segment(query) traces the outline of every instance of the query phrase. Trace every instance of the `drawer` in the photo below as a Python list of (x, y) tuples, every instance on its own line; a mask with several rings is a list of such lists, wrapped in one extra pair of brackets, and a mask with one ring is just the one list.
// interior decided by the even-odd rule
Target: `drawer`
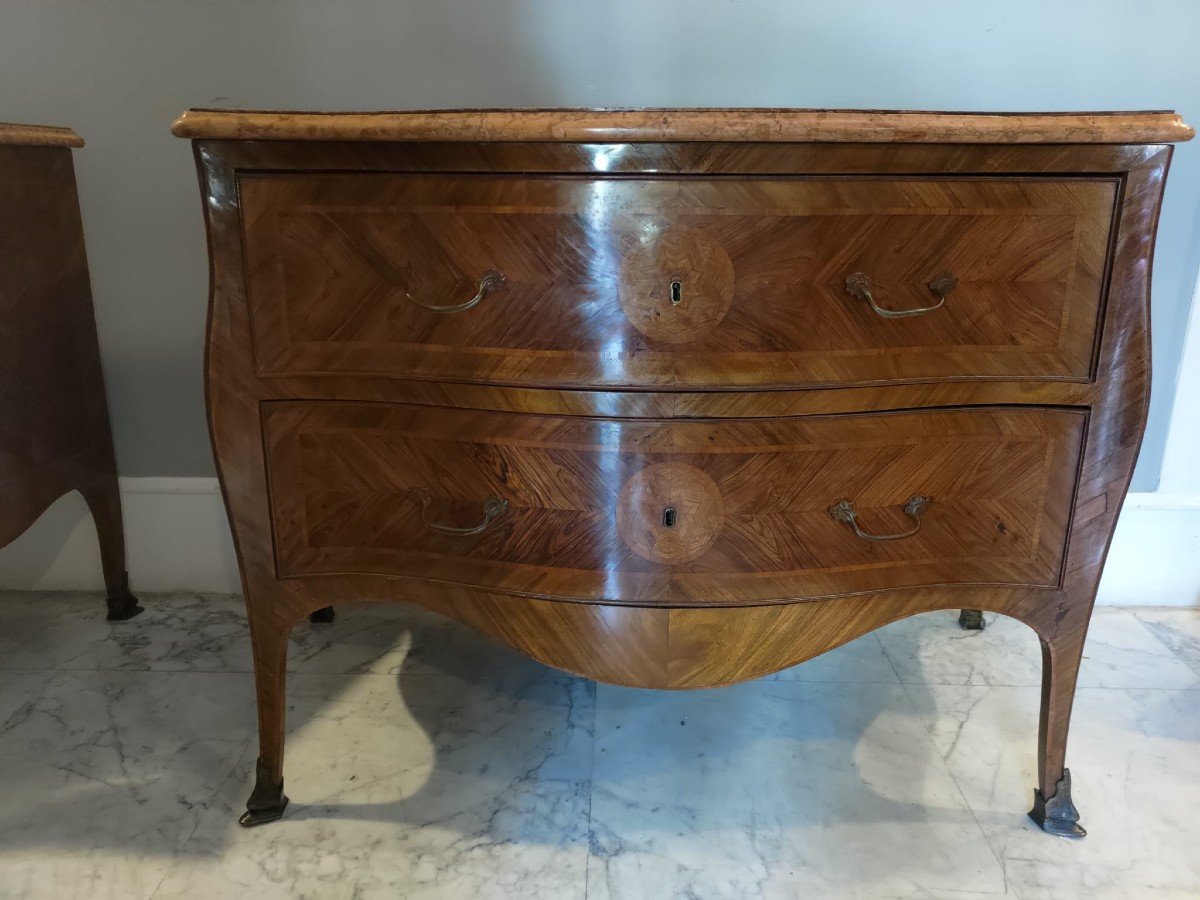
[(621, 386), (671, 388), (795, 387), (984, 378), (1090, 380), (1118, 185), (1114, 179), (983, 178), (615, 178), (293, 173), (246, 175), (239, 181), (256, 365), (262, 374), (359, 374), (539, 386)]
[(998, 584), (1054, 586), (1059, 582), (1086, 413), (1061, 409), (993, 408), (746, 420), (609, 420), (435, 408), (382, 403), (273, 401), (262, 405), (278, 570), (281, 578), (348, 573), (415, 578), (553, 598), (619, 603), (688, 605), (751, 603), (935, 584)]

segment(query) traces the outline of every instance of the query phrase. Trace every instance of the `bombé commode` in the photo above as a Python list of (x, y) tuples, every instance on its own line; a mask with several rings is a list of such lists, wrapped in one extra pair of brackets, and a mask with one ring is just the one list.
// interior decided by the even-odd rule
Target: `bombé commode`
[(97, 533), (109, 621), (129, 620), (144, 610), (129, 588), (121, 500), (93, 306), (73, 155), (85, 142), (71, 128), (0, 123), (0, 549), (19, 538), (60, 498), (76, 490), (86, 502)]
[(254, 648), (260, 731), (259, 777), (242, 823), (259, 824), (282, 815), (285, 658), (289, 629), (343, 599), (411, 600), (478, 629), (552, 666), (616, 684), (679, 689), (729, 684), (793, 665), (906, 615), (941, 609), (989, 610), (1021, 619), (1042, 641), (1044, 676), (1033, 818), (1050, 833), (1082, 836), (1063, 759), (1076, 675), (1104, 558), (1140, 444), (1149, 398), (1149, 262), (1171, 144), (1193, 134), (1173, 113), (995, 115), (782, 110), (470, 111), (328, 114), (188, 111), (173, 130), (195, 141), (213, 269), (206, 377), (213, 444), (238, 551)]

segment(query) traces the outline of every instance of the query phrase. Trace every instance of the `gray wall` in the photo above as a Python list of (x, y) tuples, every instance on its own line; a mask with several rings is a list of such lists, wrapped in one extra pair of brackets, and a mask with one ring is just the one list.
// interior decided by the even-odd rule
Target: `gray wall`
[[(0, 0), (0, 120), (71, 125), (88, 140), (76, 161), (121, 473), (125, 475), (205, 475), (213, 472), (202, 405), (201, 364), (207, 273), (199, 204), (189, 147), (168, 134), (169, 122), (185, 106), (335, 109), (559, 105), (612, 106), (729, 105), (1008, 110), (1176, 109), (1200, 126), (1200, 4), (1192, 0), (1005, 0), (1001, 2), (846, 0), (123, 0)], [(1171, 174), (1154, 269), (1155, 390), (1149, 432), (1134, 488), (1149, 491), (1157, 482), (1186, 321), (1200, 256), (1200, 142), (1179, 147)]]

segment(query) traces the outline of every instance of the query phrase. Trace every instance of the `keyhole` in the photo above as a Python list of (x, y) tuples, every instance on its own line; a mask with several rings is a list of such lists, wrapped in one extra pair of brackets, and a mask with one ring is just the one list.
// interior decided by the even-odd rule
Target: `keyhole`
[(663, 512), (663, 525), (667, 528), (672, 528), (676, 525), (677, 514), (676, 509), (672, 507), (666, 507)]
[(670, 302), (675, 305), (681, 303), (682, 299), (682, 282), (677, 279), (670, 282)]

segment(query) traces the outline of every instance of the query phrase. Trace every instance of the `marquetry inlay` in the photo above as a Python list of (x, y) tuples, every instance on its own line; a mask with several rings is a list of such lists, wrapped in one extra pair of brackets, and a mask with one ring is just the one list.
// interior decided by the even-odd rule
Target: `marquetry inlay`
[(720, 242), (705, 231), (682, 226), (652, 227), (634, 236), (625, 236), (621, 246), (630, 248), (621, 261), (618, 292), (621, 307), (632, 325), (647, 338), (671, 344), (686, 344), (707, 334), (726, 316), (734, 294), (734, 266)]
[(664, 462), (648, 466), (637, 473), (623, 485), (617, 501), (617, 527), (625, 543), (643, 559), (662, 564), (677, 565), (698, 557), (717, 539), (724, 521), (724, 504), (720, 489), (710, 476), (696, 467), (680, 462)]

